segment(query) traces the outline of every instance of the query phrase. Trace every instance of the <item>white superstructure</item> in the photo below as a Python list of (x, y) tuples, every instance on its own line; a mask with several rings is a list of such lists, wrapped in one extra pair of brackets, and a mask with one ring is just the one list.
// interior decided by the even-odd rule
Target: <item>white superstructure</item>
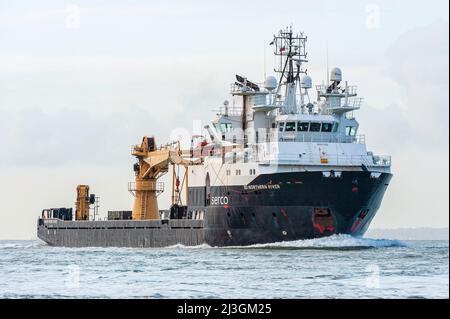
[(370, 171), (375, 176), (380, 173), (389, 173), (391, 165), (390, 156), (378, 156), (367, 150), (364, 135), (358, 135), (359, 124), (354, 117), (354, 111), (361, 108), (362, 98), (357, 97), (357, 87), (345, 82), (341, 68), (332, 68), (328, 81), (315, 86), (315, 98), (313, 98), (313, 82), (304, 68), (307, 59), (306, 44), (307, 38), (303, 33), (293, 34), (291, 27), (276, 34), (271, 44), (280, 63), (274, 68), (279, 77), (268, 76), (260, 86), (239, 75), (231, 86), (232, 104), (226, 101), (211, 124), (205, 127), (208, 133), (207, 140), (192, 152), (202, 153), (205, 164), (191, 168), (189, 185), (194, 186), (204, 186), (207, 173), (211, 186), (230, 185), (245, 185), (252, 181), (257, 175), (301, 171), (321, 171), (325, 174), (337, 174), (341, 171)]

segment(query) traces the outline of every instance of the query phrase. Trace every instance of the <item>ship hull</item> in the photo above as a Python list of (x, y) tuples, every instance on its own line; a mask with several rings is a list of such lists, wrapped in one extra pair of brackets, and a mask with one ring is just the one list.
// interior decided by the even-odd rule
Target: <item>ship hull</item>
[[(104, 247), (162, 247), (180, 244), (188, 246), (207, 244), (211, 246), (238, 246), (315, 238), (339, 234), (363, 235), (380, 207), (385, 192), (392, 177), (390, 173), (381, 173), (376, 176), (366, 171), (348, 171), (336, 176), (327, 176), (321, 172), (306, 172), (282, 173), (258, 176), (248, 185), (233, 186), (191, 187), (189, 191), (190, 206), (189, 211), (190, 219), (158, 221), (97, 221), (93, 222), (79, 221), (54, 221), (38, 220), (38, 237), (49, 244), (56, 246), (79, 247), (93, 246)], [(200, 215), (201, 219), (195, 220)]]
[(372, 173), (363, 171), (357, 172), (343, 172), (340, 177), (327, 177), (321, 172), (303, 172), (263, 175), (258, 177), (251, 183), (244, 187), (221, 187), (211, 188), (211, 199), (206, 200), (209, 205), (206, 210), (205, 229), (205, 241), (212, 246), (247, 245), (323, 237), (335, 234), (348, 234), (356, 236), (360, 236), (364, 234), (379, 209), (386, 190), (392, 177), (390, 173), (383, 173), (374, 178)]

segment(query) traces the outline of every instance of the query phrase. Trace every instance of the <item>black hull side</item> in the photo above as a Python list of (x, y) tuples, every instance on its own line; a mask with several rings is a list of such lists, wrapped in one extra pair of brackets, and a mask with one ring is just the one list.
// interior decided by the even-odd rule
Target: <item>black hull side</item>
[[(326, 177), (320, 172), (301, 172), (297, 173), (264, 175), (258, 177), (247, 187), (238, 186), (230, 187), (210, 187), (211, 196), (205, 196), (206, 207), (191, 207), (191, 209), (205, 209), (205, 242), (212, 246), (246, 245), (314, 238), (338, 234), (350, 234), (356, 236), (363, 235), (380, 207), (384, 194), (392, 177), (392, 174), (384, 173), (374, 178), (370, 172), (343, 172), (341, 177)], [(201, 198), (196, 192), (205, 192), (201, 189), (192, 190), (192, 199)], [(325, 211), (330, 215), (325, 218), (317, 217), (317, 213)]]

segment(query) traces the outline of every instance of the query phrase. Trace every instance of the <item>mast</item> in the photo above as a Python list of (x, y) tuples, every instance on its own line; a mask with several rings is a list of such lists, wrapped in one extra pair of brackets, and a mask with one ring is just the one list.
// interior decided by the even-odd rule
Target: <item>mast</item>
[[(280, 30), (277, 36), (276, 34), (270, 45), (274, 45), (274, 52), (275, 56), (279, 57), (280, 63), (280, 68), (273, 70), (281, 75), (280, 76), (277, 91), (275, 95), (278, 103), (282, 105), (281, 112), (284, 114), (294, 114), (299, 112), (298, 105), (302, 101), (297, 101), (297, 88), (301, 89), (300, 84), (300, 74), (305, 74), (308, 72), (302, 68), (302, 63), (307, 62), (306, 42), (307, 38), (303, 32), (294, 34), (292, 31), (292, 27), (289, 27), (285, 30)], [(280, 95), (281, 90), (284, 85), (284, 101)]]

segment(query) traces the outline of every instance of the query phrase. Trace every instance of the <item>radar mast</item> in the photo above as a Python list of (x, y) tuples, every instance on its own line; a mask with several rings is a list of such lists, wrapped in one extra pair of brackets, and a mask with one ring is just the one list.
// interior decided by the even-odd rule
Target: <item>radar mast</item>
[[(269, 44), (274, 46), (274, 54), (279, 58), (279, 65), (273, 70), (280, 74), (277, 92), (276, 93), (276, 100), (281, 106), (281, 113), (286, 114), (292, 114), (299, 113), (297, 98), (297, 91), (298, 89), (301, 97), (300, 74), (306, 74), (308, 71), (303, 69), (302, 64), (308, 62), (307, 58), (306, 45), (307, 38), (303, 32), (293, 34), (292, 26), (279, 31), (278, 35), (274, 35), (274, 40)], [(284, 98), (281, 94), (282, 89), (284, 89)], [(303, 107), (302, 102), (301, 102), (299, 107)]]

